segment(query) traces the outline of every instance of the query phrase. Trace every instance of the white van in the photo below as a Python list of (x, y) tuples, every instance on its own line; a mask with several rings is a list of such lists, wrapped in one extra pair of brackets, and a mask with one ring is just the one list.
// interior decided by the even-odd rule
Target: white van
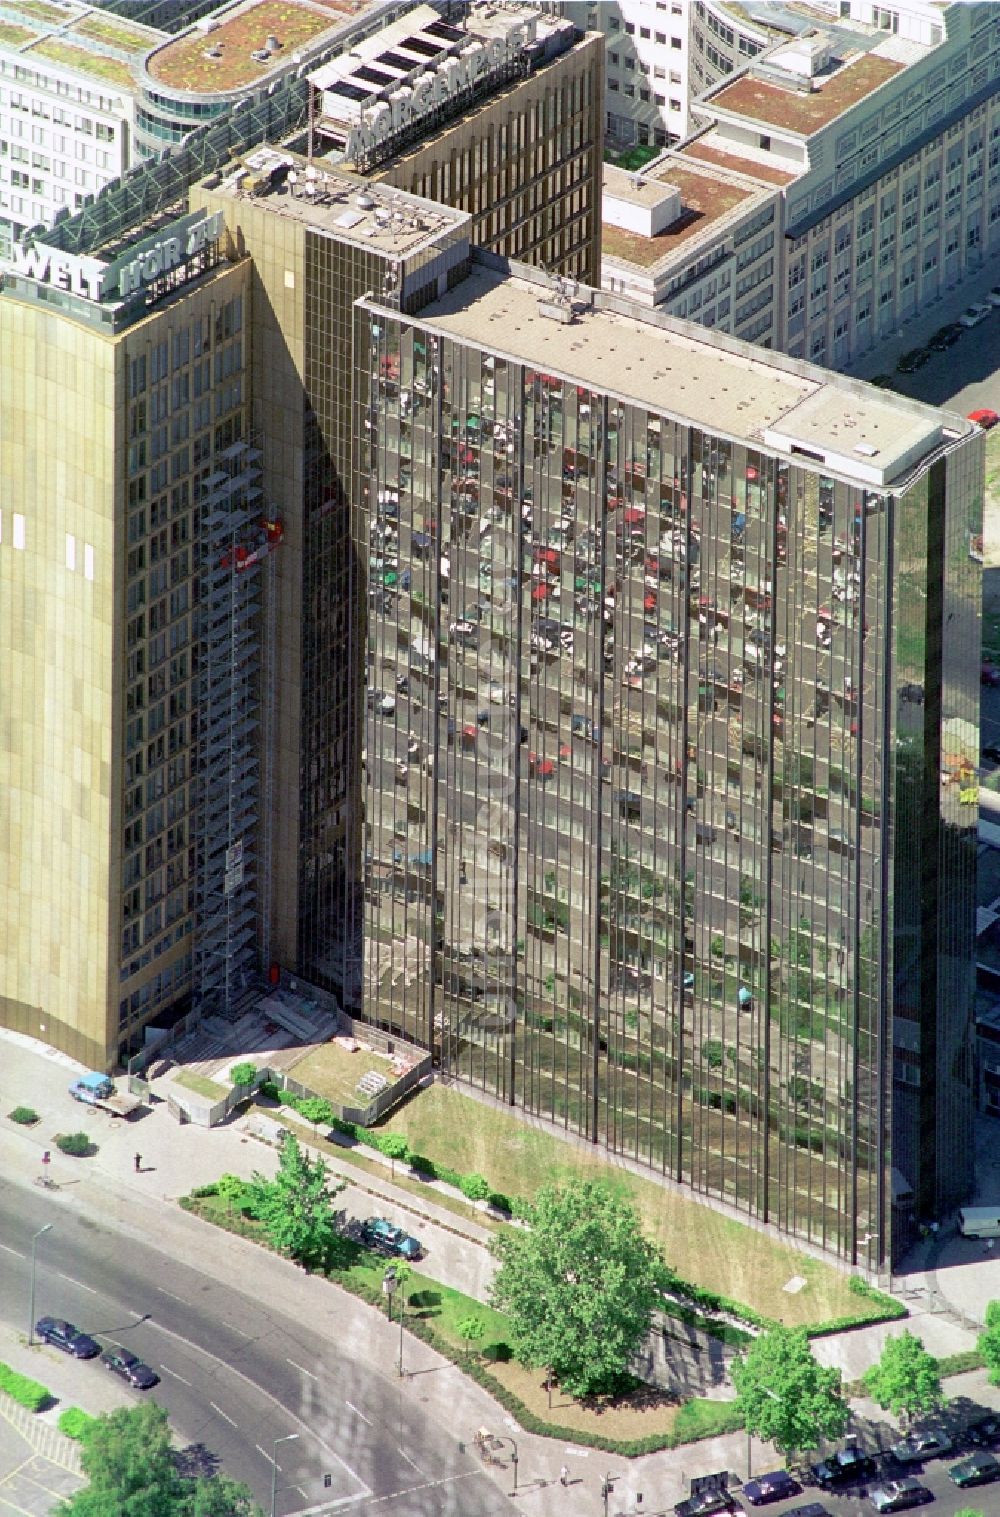
[(1000, 1238), (1000, 1207), (966, 1207), (959, 1210), (959, 1227), (962, 1235), (969, 1238)]

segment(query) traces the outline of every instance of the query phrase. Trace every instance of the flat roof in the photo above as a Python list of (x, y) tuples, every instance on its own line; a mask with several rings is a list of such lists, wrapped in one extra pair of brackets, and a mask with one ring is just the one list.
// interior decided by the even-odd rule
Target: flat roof
[(127, 61), (77, 44), (70, 40), (74, 33), (61, 31), (42, 38), (23, 51), (22, 56), (28, 59), (40, 58), (66, 69), (86, 75), (131, 93), (137, 89), (136, 75)]
[[(217, 16), (218, 25), (206, 33), (203, 20), (152, 53), (146, 60), (146, 71), (153, 81), (187, 92), (208, 94), (229, 92), (257, 82), (280, 67), (286, 66), (295, 52), (326, 33), (334, 34), (347, 21), (355, 21), (367, 6), (347, 0), (248, 0)], [(268, 37), (274, 35), (282, 46), (264, 61), (253, 58), (251, 53), (265, 49)]]
[(940, 421), (935, 425), (929, 417), (902, 410), (881, 390), (862, 398), (833, 383), (827, 383), (814, 393), (803, 398), (782, 418), (775, 430), (792, 438), (797, 447), (855, 461), (859, 470), (875, 469), (888, 479), (899, 475), (916, 452), (928, 451), (940, 440), (942, 428)]
[[(474, 264), (468, 278), (424, 309), (413, 320), (440, 333), (602, 392), (610, 392), (658, 412), (673, 415), (713, 433), (721, 433), (781, 453), (763, 442), (763, 433), (780, 421), (782, 431), (843, 456), (849, 416), (854, 419), (855, 437), (872, 436), (883, 449), (879, 460), (883, 469), (924, 442), (928, 451), (942, 438), (941, 414), (912, 402), (898, 402), (859, 383), (731, 339), (700, 338), (690, 326), (660, 315), (645, 317), (643, 308), (614, 309), (597, 293), (597, 304), (566, 324), (539, 316), (538, 303), (548, 292), (545, 284)], [(851, 474), (851, 461), (832, 472)], [(858, 460), (859, 481), (865, 468)]]
[(662, 178), (624, 170), (606, 163), (602, 166), (603, 188), (605, 193), (616, 199), (638, 207), (652, 210), (668, 197), (672, 185), (664, 183)]
[(847, 58), (833, 73), (814, 77), (810, 91), (796, 91), (789, 74), (789, 87), (785, 88), (755, 76), (752, 70), (702, 98), (705, 105), (716, 108), (807, 136), (824, 127), (906, 67), (903, 63), (881, 55), (875, 49)]
[(732, 150), (733, 143), (727, 149), (717, 144), (710, 129), (708, 133), (675, 149), (678, 154), (698, 161), (733, 170), (766, 183), (781, 187), (799, 177), (803, 169), (783, 169), (775, 163), (761, 163), (758, 157), (745, 157)]
[[(228, 164), (222, 182), (212, 193), (236, 200), (245, 199), (273, 214), (293, 219), (317, 231), (388, 254), (406, 255), (435, 242), (445, 230), (463, 227), (472, 221), (470, 214), (400, 190), (373, 185), (359, 177), (347, 174), (324, 160), (314, 161), (275, 147), (263, 146), (249, 153), (237, 167)], [(248, 175), (263, 177), (285, 164), (291, 166), (294, 176), (279, 188), (258, 196), (247, 192), (243, 183)]]
[(766, 193), (763, 187), (738, 184), (715, 176), (706, 168), (703, 172), (693, 165), (687, 169), (673, 159), (649, 175), (650, 182), (660, 182), (678, 190), (681, 198), (681, 213), (676, 221), (651, 238), (604, 223), (602, 229), (602, 255), (649, 269), (699, 235), (738, 207)]

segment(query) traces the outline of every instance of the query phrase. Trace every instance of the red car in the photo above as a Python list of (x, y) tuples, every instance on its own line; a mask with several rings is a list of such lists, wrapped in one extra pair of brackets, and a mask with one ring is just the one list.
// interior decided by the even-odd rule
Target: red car
[(1000, 413), (992, 409), (984, 408), (975, 410), (968, 414), (968, 419), (974, 421), (985, 430), (989, 430), (1000, 422)]

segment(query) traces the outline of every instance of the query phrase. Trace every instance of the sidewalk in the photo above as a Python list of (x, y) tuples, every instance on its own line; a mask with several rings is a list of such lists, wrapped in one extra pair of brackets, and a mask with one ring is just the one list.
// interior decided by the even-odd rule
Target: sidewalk
[[(903, 353), (924, 345), (927, 339), (942, 326), (955, 322), (960, 314), (972, 304), (984, 302), (988, 291), (997, 283), (997, 268), (994, 260), (988, 259), (982, 268), (950, 287), (944, 288), (935, 300), (909, 317), (892, 333), (888, 335), (874, 348), (841, 369), (846, 376), (868, 379), (879, 373), (894, 374), (896, 361)], [(981, 328), (967, 334), (963, 341), (973, 343), (981, 336), (996, 343), (996, 330), (1000, 323), (1000, 315), (995, 315)]]
[[(397, 1331), (384, 1316), (345, 1293), (237, 1237), (210, 1228), (168, 1202), (227, 1171), (248, 1178), (252, 1171), (273, 1172), (277, 1153), (248, 1134), (246, 1127), (260, 1121), (259, 1110), (234, 1124), (210, 1130), (177, 1125), (160, 1104), (139, 1121), (125, 1124), (102, 1113), (68, 1122), (66, 1088), (73, 1064), (28, 1041), (0, 1035), (4, 1056), (3, 1094), (0, 1100), (0, 1172), (30, 1176), (55, 1132), (79, 1125), (92, 1133), (101, 1150), (94, 1159), (72, 1162), (54, 1153), (53, 1168), (72, 1165), (76, 1184), (59, 1194), (58, 1203), (78, 1209), (97, 1207), (124, 1232), (147, 1240), (154, 1235), (164, 1252), (187, 1259), (197, 1256), (199, 1269), (222, 1284), (251, 1278), (261, 1299), (281, 1299), (286, 1310), (311, 1323), (321, 1339), (375, 1363), (393, 1363)], [(611, 1511), (634, 1511), (638, 1492), (647, 1515), (665, 1511), (686, 1494), (691, 1475), (713, 1470), (746, 1471), (747, 1438), (741, 1433), (630, 1460), (528, 1434), (484, 1391), (419, 1340), (407, 1338), (406, 1362), (417, 1377), (385, 1382), (418, 1401), (468, 1446), (481, 1425), (517, 1439), (519, 1457), (517, 1506), (539, 1517), (566, 1510), (578, 1517), (601, 1517), (600, 1481), (606, 1471), (618, 1474)], [(351, 1205), (384, 1211), (395, 1208), (405, 1226), (431, 1242), (430, 1274), (462, 1289), (468, 1269), (487, 1271), (491, 1262), (483, 1246), (486, 1230), (435, 1204), (433, 1192), (416, 1200), (387, 1177), (359, 1177), (331, 1144), (321, 1146), (330, 1167), (358, 1182), (350, 1191)], [(881, 1326), (816, 1341), (817, 1356), (856, 1379), (877, 1355), (888, 1328)], [(919, 1308), (908, 1325), (937, 1353), (951, 1353), (974, 1344), (970, 1332)], [(6, 1114), (19, 1101), (35, 1106), (43, 1119), (28, 1132), (11, 1124)], [(780, 1462), (771, 1449), (753, 1442), (753, 1466), (757, 1471)], [(977, 1398), (990, 1405), (1000, 1401), (980, 1373), (972, 1378)], [(565, 1463), (575, 1481), (572, 1499), (552, 1490)], [(496, 1471), (498, 1490), (510, 1492), (510, 1468)], [(40, 1378), (63, 1395), (47, 1362)], [(142, 1154), (142, 1173), (134, 1173), (135, 1151)], [(378, 1193), (377, 1205), (361, 1187), (369, 1186)], [(72, 1375), (74, 1366), (67, 1360), (57, 1370)]]

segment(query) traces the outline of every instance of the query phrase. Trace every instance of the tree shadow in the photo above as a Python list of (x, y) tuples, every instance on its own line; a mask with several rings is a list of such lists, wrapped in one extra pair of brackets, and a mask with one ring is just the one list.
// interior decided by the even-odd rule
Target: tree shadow
[(179, 1475), (188, 1479), (211, 1478), (218, 1474), (221, 1464), (220, 1458), (203, 1443), (197, 1442), (172, 1451), (172, 1460)]
[(513, 1357), (513, 1352), (510, 1346), (504, 1342), (488, 1345), (482, 1352), (481, 1356), (485, 1363), (509, 1363)]

